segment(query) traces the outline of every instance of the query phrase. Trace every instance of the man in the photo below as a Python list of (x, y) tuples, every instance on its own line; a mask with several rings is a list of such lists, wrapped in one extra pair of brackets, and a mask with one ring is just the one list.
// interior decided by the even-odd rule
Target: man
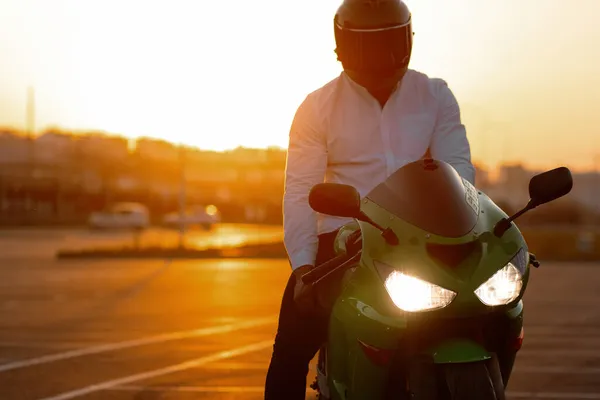
[(327, 318), (317, 315), (297, 300), (304, 287), (299, 277), (333, 256), (333, 242), (337, 230), (349, 220), (318, 215), (310, 209), (307, 199), (311, 187), (324, 181), (349, 184), (355, 187), (363, 196), (403, 165), (421, 159), (426, 153), (453, 166), (462, 177), (473, 183), (475, 170), (471, 163), (470, 149), (456, 99), (444, 81), (408, 69), (413, 39), (411, 15), (406, 5), (400, 0), (344, 0), (337, 12), (334, 21), (337, 57), (345, 70), (339, 77), (307, 96), (295, 115), (290, 132), (284, 199), (284, 240), (293, 271), (284, 292), (272, 358), (266, 380), (265, 399), (304, 400), (309, 362), (326, 339)]

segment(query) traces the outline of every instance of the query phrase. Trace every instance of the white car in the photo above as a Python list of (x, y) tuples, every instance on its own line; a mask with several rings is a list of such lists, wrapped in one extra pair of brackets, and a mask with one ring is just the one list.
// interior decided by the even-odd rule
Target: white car
[(95, 212), (90, 215), (88, 223), (91, 228), (98, 229), (143, 229), (148, 227), (150, 223), (149, 213), (147, 207), (138, 203), (117, 203), (107, 211), (103, 212)]
[(176, 211), (165, 215), (163, 219), (163, 224), (172, 227), (178, 227), (183, 224), (184, 226), (195, 225), (201, 226), (206, 229), (210, 229), (215, 224), (220, 222), (220, 214), (215, 206), (210, 205), (205, 207), (200, 207), (200, 206), (191, 208), (185, 212), (182, 220), (180, 213)]

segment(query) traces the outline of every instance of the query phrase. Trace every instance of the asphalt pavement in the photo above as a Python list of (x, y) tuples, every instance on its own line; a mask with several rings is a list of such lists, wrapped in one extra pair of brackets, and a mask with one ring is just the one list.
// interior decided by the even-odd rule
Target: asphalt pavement
[[(281, 294), (290, 270), (286, 260), (118, 261), (59, 261), (37, 253), (35, 243), (18, 242), (30, 251), (15, 251), (17, 241), (13, 235), (10, 247), (0, 237), (0, 249), (13, 248), (12, 252), (0, 252), (0, 400), (54, 399), (142, 399), (261, 399), (266, 369), (268, 365)], [(600, 399), (600, 271), (600, 264), (544, 263), (539, 270), (534, 270), (525, 300), (525, 341), (508, 388), (512, 399)]]

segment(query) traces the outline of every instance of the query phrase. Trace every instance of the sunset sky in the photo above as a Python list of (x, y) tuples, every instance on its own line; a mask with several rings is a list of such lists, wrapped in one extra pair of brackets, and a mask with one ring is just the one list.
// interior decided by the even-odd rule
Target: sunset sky
[[(342, 69), (335, 59), (332, 18), (340, 0), (264, 1), (234, 0), (202, 1), (67, 0), (0, 0), (0, 126), (24, 127), (27, 86), (35, 86), (37, 106), (36, 124), (38, 131), (52, 125), (70, 129), (98, 129), (129, 136), (152, 136), (218, 150), (242, 145), (251, 147), (286, 146), (289, 126), (297, 106), (308, 93), (335, 77)], [(595, 155), (600, 165), (600, 32), (598, 0), (499, 0), (406, 0), (413, 14), (416, 36), (411, 68), (446, 79), (459, 100), (472, 145), (473, 158), (494, 165), (501, 160), (521, 160), (536, 166), (568, 165), (577, 168), (592, 167)]]

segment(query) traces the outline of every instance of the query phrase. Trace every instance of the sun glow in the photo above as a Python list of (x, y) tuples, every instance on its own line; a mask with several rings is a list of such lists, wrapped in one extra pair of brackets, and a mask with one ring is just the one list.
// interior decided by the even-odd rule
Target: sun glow
[[(98, 129), (134, 137), (149, 136), (216, 150), (245, 146), (250, 147), (286, 146), (292, 116), (304, 96), (335, 77), (341, 69), (335, 57), (332, 18), (340, 0), (307, 0), (302, 2), (264, 1), (193, 2), (180, 0), (164, 3), (137, 0), (89, 2), (74, 0), (4, 0), (0, 5), (0, 51), (3, 56), (3, 72), (0, 77), (0, 125), (23, 127), (26, 87), (35, 86), (37, 131), (53, 125), (69, 129)], [(411, 67), (447, 80), (459, 100), (476, 159), (485, 159), (492, 164), (502, 159), (524, 159), (541, 164), (591, 159), (582, 149), (599, 149), (600, 142), (591, 126), (600, 125), (600, 118), (593, 108), (600, 100), (600, 59), (595, 51), (600, 29), (594, 18), (600, 6), (595, 0), (581, 0), (567, 10), (556, 0), (524, 2), (513, 0), (503, 2), (406, 0), (412, 11), (416, 36)], [(578, 29), (556, 31), (567, 19)]]

